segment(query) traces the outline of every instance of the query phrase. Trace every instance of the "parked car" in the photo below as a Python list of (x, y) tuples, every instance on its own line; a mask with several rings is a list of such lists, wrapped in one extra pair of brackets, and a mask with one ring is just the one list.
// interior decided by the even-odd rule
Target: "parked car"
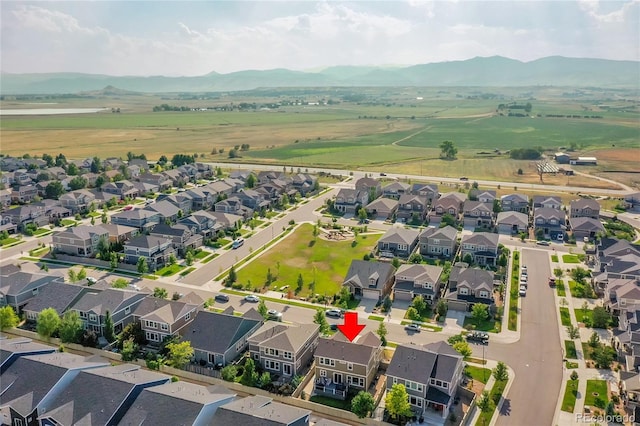
[(244, 243), (244, 239), (242, 238), (237, 238), (237, 239), (233, 241), (232, 245), (232, 249), (236, 249), (243, 245)]
[(463, 181), (468, 181), (468, 177), (462, 176), (464, 177), (460, 177), (460, 180)]
[(129, 211), (133, 209), (133, 205), (128, 205), (126, 206), (125, 206), (123, 210), (125, 211)]
[(520, 279), (521, 282), (526, 282), (524, 283), (528, 282), (528, 275), (524, 274), (521, 274)]
[(225, 294), (220, 294), (222, 293), (218, 294), (213, 298), (217, 301), (224, 302), (228, 302), (229, 300), (229, 296)]
[(253, 295), (248, 295), (244, 297), (244, 300), (248, 302), (254, 303), (258, 303), (260, 300), (261, 299), (257, 296)]
[(282, 318), (283, 314), (273, 309), (271, 309), (267, 311), (267, 317), (269, 320), (282, 321)]
[(519, 291), (519, 295), (521, 296), (525, 296), (526, 294), (527, 287), (524, 285), (520, 285)]
[(556, 278), (554, 277), (549, 277), (548, 283), (550, 287), (552, 287), (556, 285)]
[(405, 329), (406, 330), (410, 332), (420, 332), (421, 330), (421, 328), (419, 324), (411, 323), (413, 324), (409, 324), (404, 327)]
[(343, 316), (343, 311), (339, 309), (333, 308), (325, 311), (325, 315), (329, 317), (340, 318)]
[(550, 243), (547, 241), (542, 240), (544, 241), (539, 241), (538, 240), (537, 245), (544, 246), (549, 246)]
[(86, 279), (89, 284), (95, 284), (97, 281), (97, 279), (92, 277), (87, 277)]
[(484, 344), (488, 343), (489, 339), (489, 334), (485, 332), (479, 331), (472, 331), (466, 335), (466, 339), (469, 341), (476, 341)]

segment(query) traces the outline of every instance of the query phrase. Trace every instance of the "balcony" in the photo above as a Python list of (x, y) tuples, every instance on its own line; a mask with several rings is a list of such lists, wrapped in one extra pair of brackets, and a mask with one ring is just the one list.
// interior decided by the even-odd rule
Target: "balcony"
[(314, 392), (315, 394), (329, 397), (342, 400), (345, 400), (347, 395), (348, 389), (348, 385), (333, 382), (329, 379), (320, 377), (316, 381), (314, 387)]

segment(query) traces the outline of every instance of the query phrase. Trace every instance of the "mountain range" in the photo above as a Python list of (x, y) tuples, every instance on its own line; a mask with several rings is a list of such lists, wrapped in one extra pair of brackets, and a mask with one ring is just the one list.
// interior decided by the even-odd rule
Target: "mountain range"
[(365, 86), (392, 87), (475, 86), (480, 87), (533, 86), (586, 86), (638, 88), (640, 77), (640, 62), (552, 56), (525, 62), (498, 56), (490, 57), (477, 57), (469, 60), (425, 64), (402, 67), (336, 66), (313, 72), (294, 71), (286, 69), (250, 70), (221, 74), (213, 72), (203, 76), (192, 77), (140, 76), (114, 76), (93, 74), (67, 73), (17, 74), (1, 73), (0, 94), (52, 94), (86, 92), (99, 90), (107, 86), (113, 86), (125, 91), (153, 93), (182, 92), (218, 92), (280, 87), (352, 87)]

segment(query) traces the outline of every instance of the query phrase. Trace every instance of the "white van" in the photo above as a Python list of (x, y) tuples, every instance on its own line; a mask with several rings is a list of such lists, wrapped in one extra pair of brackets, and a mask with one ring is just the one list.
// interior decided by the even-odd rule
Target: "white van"
[(237, 239), (233, 241), (232, 245), (232, 249), (236, 249), (243, 245), (244, 243), (244, 239), (242, 238), (237, 238)]

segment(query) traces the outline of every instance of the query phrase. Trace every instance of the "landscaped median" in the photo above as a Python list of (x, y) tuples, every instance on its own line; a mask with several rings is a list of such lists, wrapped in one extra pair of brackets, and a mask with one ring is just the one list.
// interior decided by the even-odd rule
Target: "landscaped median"
[(508, 329), (512, 331), (517, 331), (517, 325), (519, 286), (519, 257), (520, 253), (514, 250), (513, 255), (511, 278), (511, 282), (509, 292), (509, 301), (508, 324)]

